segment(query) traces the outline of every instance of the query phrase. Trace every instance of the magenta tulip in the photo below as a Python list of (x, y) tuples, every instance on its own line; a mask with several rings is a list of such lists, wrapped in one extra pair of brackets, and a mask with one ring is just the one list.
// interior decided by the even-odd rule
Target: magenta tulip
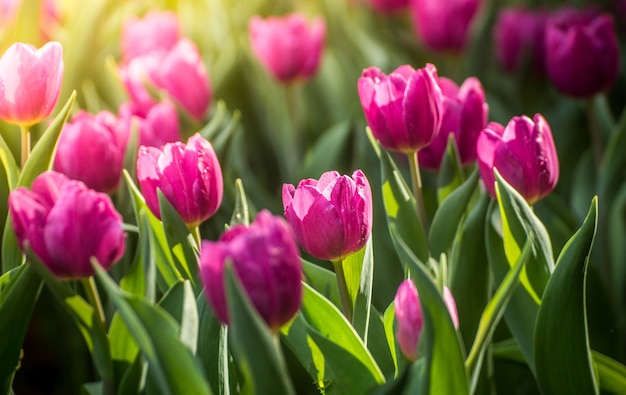
[(198, 134), (194, 134), (188, 141), (187, 145), (177, 142), (165, 144), (162, 149), (152, 147), (140, 146), (137, 162), (137, 176), (142, 193), (150, 210), (159, 218), (161, 218), (158, 199), (157, 189), (159, 189), (176, 210), (188, 227), (195, 227), (213, 215), (220, 206), (223, 194), (223, 182), (220, 164), (211, 144)]
[(411, 5), (411, 13), (416, 32), (420, 40), (431, 51), (448, 51), (459, 52), (464, 49), (469, 39), (471, 27), (482, 2), (481, 0), (412, 0)]
[(111, 192), (117, 189), (121, 180), (126, 144), (126, 135), (118, 133), (117, 120), (114, 115), (107, 111), (103, 111), (95, 116), (80, 110), (71, 121), (64, 126), (60, 136), (54, 161), (53, 169), (66, 175), (70, 178), (82, 181), (90, 188), (103, 192)]
[(536, 114), (532, 120), (525, 116), (519, 116), (513, 117), (506, 127), (492, 122), (481, 133), (477, 142), (478, 165), (481, 177), (492, 197), (496, 198), (494, 169), (497, 169), (501, 176), (531, 204), (549, 194), (554, 188), (558, 180), (559, 172), (558, 158), (550, 127), (547, 122), (540, 114)]
[(358, 92), (367, 122), (374, 136), (385, 149), (407, 153), (415, 152), (431, 143), (436, 136), (440, 128), (443, 109), (443, 96), (437, 81), (437, 72), (435, 66), (429, 63), (423, 68), (415, 70), (409, 65), (401, 66), (387, 76), (374, 66), (364, 70), (358, 82)]
[(163, 100), (163, 101), (149, 107), (143, 107), (133, 102), (128, 102), (121, 104), (118, 110), (118, 126), (124, 135), (129, 136), (134, 119), (139, 132), (139, 145), (148, 146), (160, 147), (167, 143), (174, 142), (182, 140), (178, 115), (175, 105), (170, 100)]
[(125, 240), (122, 218), (115, 209), (108, 195), (87, 188), (83, 182), (71, 180), (62, 174), (51, 171), (40, 174), (34, 181), (30, 190), (24, 187), (12, 191), (9, 197), (9, 210), (17, 239), (22, 249), (28, 246), (53, 273), (60, 278), (81, 278), (93, 275), (94, 271), (90, 261), (93, 256), (105, 270), (121, 258), (124, 252)]
[(121, 41), (121, 50), (123, 59), (125, 63), (129, 62), (133, 58), (153, 53), (166, 53), (175, 46), (178, 41), (182, 38), (180, 25), (176, 14), (169, 11), (159, 11), (151, 10), (142, 18), (132, 17), (126, 21), (123, 26)]
[[(417, 348), (423, 325), (423, 315), (418, 292), (412, 280), (408, 279), (403, 281), (398, 288), (394, 300), (395, 317), (398, 325), (396, 335), (396, 339), (404, 355), (411, 361), (415, 361), (417, 357)], [(448, 288), (444, 286), (443, 293), (444, 301), (454, 326), (457, 330), (459, 325), (457, 308), (452, 294)]]
[(439, 77), (438, 82), (444, 96), (442, 122), (438, 133), (435, 139), (418, 153), (420, 165), (426, 168), (438, 169), (445, 153), (449, 135), (453, 135), (457, 146), (462, 164), (467, 165), (476, 160), (476, 142), (480, 133), (487, 126), (488, 109), (483, 88), (479, 80), (473, 77), (467, 78), (460, 88), (450, 79)]
[(546, 63), (547, 73), (555, 88), (563, 94), (577, 98), (588, 98), (611, 88), (619, 75), (620, 67), (620, 58), (618, 42), (611, 15), (605, 14), (595, 15), (591, 12), (580, 11), (578, 15), (571, 12), (557, 14), (548, 24), (546, 35)]
[(250, 226), (236, 225), (227, 230), (217, 242), (203, 241), (200, 254), (199, 270), (205, 289), (205, 294), (217, 317), (224, 323), (228, 324), (229, 320), (224, 281), (224, 269), (226, 262), (230, 262), (252, 304), (273, 331), (276, 332), (296, 314), (302, 301), (302, 270), (298, 249), (288, 226), (284, 219), (272, 215), (268, 210), (262, 210)]
[(38, 49), (29, 44), (17, 43), (11, 45), (0, 59), (0, 119), (10, 123), (27, 126), (40, 122), (51, 114), (59, 98), (64, 66), (62, 57), (63, 50), (60, 44), (56, 42), (50, 42)]
[(254, 53), (268, 72), (281, 82), (290, 82), (298, 79), (302, 80), (309, 79), (317, 70), (319, 65), (325, 37), (326, 29), (324, 19), (317, 18), (307, 25), (305, 17), (298, 13), (280, 17), (270, 17), (265, 19), (255, 16), (249, 21), (249, 32), (252, 49)]
[(377, 11), (384, 14), (388, 14), (398, 12), (405, 10), (409, 7), (411, 0), (369, 0), (372, 7)]
[(300, 181), (297, 188), (290, 184), (283, 184), (282, 195), (285, 216), (291, 227), (297, 242), (306, 252), (319, 259), (332, 260), (342, 259), (362, 248), (370, 237), (372, 226), (372, 200), (369, 182), (361, 170), (355, 170), (350, 178), (348, 175), (341, 176), (336, 170), (323, 173), (319, 180), (309, 179)]

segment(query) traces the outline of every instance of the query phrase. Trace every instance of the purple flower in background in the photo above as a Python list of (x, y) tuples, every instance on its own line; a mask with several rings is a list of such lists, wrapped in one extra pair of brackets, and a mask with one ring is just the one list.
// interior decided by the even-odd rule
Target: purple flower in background
[(9, 197), (9, 210), (17, 239), (22, 249), (27, 245), (52, 272), (60, 278), (81, 278), (93, 275), (94, 271), (90, 261), (93, 256), (105, 270), (122, 258), (125, 246), (125, 237), (121, 216), (115, 209), (108, 195), (87, 188), (83, 182), (69, 179), (61, 173), (48, 171), (39, 175), (34, 181), (30, 190), (24, 187), (12, 191)]
[(178, 115), (175, 105), (170, 100), (164, 100), (154, 105), (146, 108), (132, 102), (128, 102), (121, 104), (118, 110), (119, 123), (119, 127), (124, 135), (129, 136), (131, 129), (133, 120), (135, 120), (139, 133), (139, 145), (158, 147), (171, 142), (182, 141)]
[(134, 58), (152, 53), (165, 53), (172, 49), (182, 37), (178, 17), (175, 13), (167, 11), (161, 11), (151, 10), (143, 18), (131, 17), (124, 22), (121, 37), (121, 50), (123, 59), (125, 64)]
[(228, 324), (229, 320), (224, 281), (224, 267), (226, 262), (230, 262), (242, 285), (253, 305), (272, 330), (276, 332), (296, 314), (302, 302), (302, 270), (298, 249), (288, 226), (284, 219), (273, 215), (267, 210), (262, 210), (250, 226), (236, 225), (224, 232), (218, 241), (202, 241), (199, 269), (205, 289), (205, 294), (217, 317), (224, 323)]
[(536, 114), (532, 120), (525, 116), (517, 116), (512, 118), (506, 127), (494, 122), (490, 123), (481, 133), (477, 142), (478, 165), (481, 177), (492, 197), (496, 198), (494, 168), (498, 171), (505, 180), (525, 198), (528, 203), (532, 204), (550, 193), (554, 188), (558, 180), (559, 172), (558, 158), (550, 127), (545, 119), (540, 114)]
[(355, 170), (351, 177), (332, 171), (322, 174), (319, 180), (311, 179), (301, 180), (296, 189), (292, 184), (283, 184), (282, 197), (285, 216), (299, 245), (307, 252), (318, 259), (333, 260), (341, 259), (361, 249), (370, 237), (372, 226), (372, 200), (369, 182), (361, 170)]

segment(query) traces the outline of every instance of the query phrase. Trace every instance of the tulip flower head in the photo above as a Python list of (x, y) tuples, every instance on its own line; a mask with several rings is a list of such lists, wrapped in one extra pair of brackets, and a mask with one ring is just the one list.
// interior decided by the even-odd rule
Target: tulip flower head
[(167, 11), (158, 11), (154, 10), (149, 12), (142, 18), (132, 17), (125, 21), (122, 32), (121, 43), (121, 52), (125, 63), (136, 57), (153, 53), (165, 53), (172, 49), (182, 37), (181, 30), (177, 15), (173, 12)]
[(105, 270), (118, 261), (124, 253), (125, 241), (122, 218), (115, 209), (108, 195), (87, 188), (83, 182), (71, 180), (62, 174), (52, 171), (47, 171), (38, 176), (34, 181), (31, 190), (21, 187), (11, 192), (9, 198), (9, 209), (16, 237), (22, 249), (28, 246), (55, 275), (63, 279), (88, 277), (95, 273), (90, 261), (93, 256)]
[[(415, 361), (417, 357), (417, 348), (423, 325), (423, 315), (418, 292), (412, 280), (408, 279), (403, 281), (398, 288), (394, 300), (394, 307), (396, 320), (398, 324), (397, 329), (396, 338), (403, 353), (409, 360)], [(458, 329), (459, 325), (457, 308), (452, 294), (448, 288), (444, 286), (443, 293), (443, 298), (455, 328)]]
[(545, 119), (540, 114), (536, 114), (532, 120), (525, 116), (517, 116), (512, 118), (506, 127), (494, 122), (490, 123), (481, 133), (477, 142), (478, 165), (481, 177), (492, 197), (496, 198), (494, 169), (497, 169), (501, 176), (531, 204), (543, 198), (553, 190), (558, 180), (559, 172), (558, 158), (550, 127)]
[(399, 67), (387, 76), (374, 66), (364, 70), (358, 82), (358, 92), (367, 122), (374, 136), (386, 150), (408, 153), (415, 152), (431, 143), (436, 136), (440, 128), (443, 110), (443, 96), (437, 81), (437, 72), (435, 66), (428, 63), (424, 68), (414, 70), (410, 65), (404, 65)]
[(441, 52), (446, 51), (459, 52), (463, 50), (467, 44), (473, 22), (482, 2), (481, 0), (412, 0), (411, 5), (411, 13), (416, 32), (420, 40), (429, 50)]
[(462, 164), (467, 165), (476, 160), (476, 142), (480, 133), (487, 126), (488, 109), (483, 88), (479, 80), (473, 77), (467, 78), (460, 88), (451, 80), (444, 77), (439, 77), (438, 82), (443, 94), (443, 109), (441, 126), (434, 140), (427, 146), (418, 152), (420, 165), (426, 168), (438, 169), (445, 153), (449, 134), (453, 135), (457, 146)]
[(302, 300), (302, 270), (298, 249), (288, 226), (284, 219), (273, 215), (267, 210), (262, 210), (250, 226), (236, 225), (229, 229), (215, 242), (203, 240), (200, 255), (200, 275), (205, 287), (205, 294), (217, 317), (224, 323), (228, 324), (229, 320), (224, 281), (224, 269), (226, 262), (230, 262), (252, 304), (275, 333), (297, 313)]
[(372, 7), (377, 11), (384, 14), (389, 14), (402, 11), (408, 8), (411, 0), (369, 0)]
[(138, 155), (136, 172), (140, 187), (147, 205), (155, 216), (161, 219), (157, 190), (159, 189), (180, 215), (182, 219), (188, 227), (195, 227), (213, 215), (220, 206), (223, 194), (223, 182), (220, 164), (211, 144), (198, 134), (194, 134), (188, 141), (187, 145), (180, 142), (168, 143), (161, 148), (141, 146)]
[(30, 126), (43, 120), (51, 114), (59, 98), (64, 66), (62, 57), (63, 50), (59, 42), (49, 42), (39, 49), (29, 44), (17, 43), (10, 46), (0, 59), (0, 119), (9, 123), (26, 126)]
[(596, 14), (582, 11), (577, 14), (570, 12), (558, 14), (548, 23), (546, 34), (546, 66), (548, 76), (557, 90), (566, 95), (577, 98), (588, 98), (605, 91), (612, 87), (618, 76), (620, 68), (620, 59), (618, 42), (612, 18), (607, 14)]
[(305, 80), (311, 78), (317, 70), (319, 65), (326, 32), (326, 26), (323, 19), (318, 18), (308, 24), (304, 16), (297, 13), (281, 17), (270, 17), (265, 20), (256, 15), (249, 21), (249, 33), (252, 50), (266, 70), (279, 81), (286, 83), (296, 80)]
[(178, 115), (175, 105), (170, 101), (166, 99), (158, 103), (149, 107), (145, 107), (133, 102), (122, 103), (118, 109), (118, 127), (123, 135), (129, 136), (134, 119), (137, 124), (139, 135), (139, 145), (148, 146), (160, 147), (167, 143), (174, 142), (182, 140)]
[(103, 192), (111, 192), (117, 189), (121, 179), (127, 139), (126, 135), (118, 133), (117, 120), (114, 115), (107, 111), (103, 111), (95, 116), (80, 110), (64, 127), (59, 138), (53, 166), (54, 170), (64, 174), (71, 178), (82, 181), (90, 188)]
[(318, 259), (331, 260), (342, 259), (362, 248), (370, 237), (372, 226), (372, 202), (370, 184), (361, 170), (355, 170), (351, 177), (332, 171), (322, 174), (319, 180), (311, 179), (301, 180), (296, 189), (292, 184), (283, 184), (282, 197), (285, 215), (297, 242), (307, 252)]

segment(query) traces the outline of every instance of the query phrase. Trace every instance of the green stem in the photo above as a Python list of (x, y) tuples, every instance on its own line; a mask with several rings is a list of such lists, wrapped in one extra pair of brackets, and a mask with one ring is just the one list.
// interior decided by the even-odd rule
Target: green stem
[(423, 197), (422, 190), (422, 184), (421, 179), (417, 152), (407, 153), (409, 159), (411, 179), (412, 179), (413, 192), (416, 203), (417, 214), (420, 221), (423, 229), (426, 235), (428, 232), (428, 228), (426, 220)]
[(200, 237), (199, 225), (195, 225), (197, 226), (192, 226), (189, 230), (196, 244), (198, 250), (200, 250), (201, 236)]
[(105, 325), (106, 321), (103, 308), (97, 288), (95, 282), (94, 277), (90, 275), (90, 277), (80, 280), (83, 286), (89, 303), (95, 309), (101, 324)]
[(30, 133), (28, 125), (20, 125), (21, 137), (21, 167), (23, 168), (29, 156), (30, 150)]
[(603, 142), (598, 125), (598, 122), (594, 106), (593, 100), (592, 98), (587, 100), (587, 113), (589, 125), (589, 130), (593, 154), (595, 161), (596, 169), (599, 169), (602, 161), (603, 153)]
[(343, 259), (332, 260), (336, 276), (340, 298), (343, 312), (346, 317), (348, 321), (352, 322), (353, 310), (352, 302), (349, 294), (343, 268)]

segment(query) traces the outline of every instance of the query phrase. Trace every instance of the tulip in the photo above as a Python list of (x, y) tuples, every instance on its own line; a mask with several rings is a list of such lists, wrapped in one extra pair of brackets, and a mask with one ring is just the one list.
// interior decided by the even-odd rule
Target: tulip
[(224, 282), (224, 267), (226, 262), (230, 262), (248, 297), (261, 316), (275, 333), (297, 313), (302, 300), (302, 269), (297, 246), (286, 222), (282, 218), (272, 215), (268, 210), (262, 210), (250, 226), (236, 225), (225, 231), (217, 242), (203, 241), (201, 247), (199, 269), (201, 278), (205, 288), (205, 294), (216, 315), (222, 323), (229, 324), (229, 319)]
[(494, 29), (496, 55), (503, 68), (507, 71), (517, 71), (527, 60), (532, 66), (535, 71), (542, 73), (545, 68), (545, 32), (549, 13), (543, 10), (531, 10), (523, 8), (508, 8), (499, 13)]
[(181, 39), (168, 51), (164, 53), (152, 53), (134, 58), (120, 70), (121, 77), (133, 101), (144, 108), (149, 108), (156, 103), (144, 85), (149, 82), (155, 87), (163, 90), (181, 106), (194, 120), (199, 121), (206, 115), (211, 99), (212, 94), (208, 74), (195, 44), (187, 39)]
[(467, 165), (476, 160), (476, 142), (480, 133), (487, 126), (488, 109), (483, 88), (479, 80), (473, 77), (467, 78), (460, 88), (451, 80), (440, 76), (438, 82), (444, 96), (442, 122), (438, 133), (434, 141), (418, 152), (419, 162), (425, 168), (438, 169), (440, 165), (446, 149), (449, 134), (453, 135), (456, 143), (462, 164)]
[(548, 76), (557, 90), (566, 95), (577, 98), (589, 98), (612, 87), (618, 76), (620, 68), (620, 59), (618, 42), (612, 19), (608, 14), (593, 15), (588, 12), (580, 12), (580, 16), (570, 13), (558, 15), (549, 22), (546, 33), (546, 66)]
[(103, 111), (95, 116), (80, 110), (70, 122), (65, 125), (60, 136), (54, 160), (53, 169), (71, 178), (84, 182), (89, 188), (104, 192), (111, 192), (117, 189), (121, 179), (126, 145), (126, 136), (118, 133), (117, 120), (114, 115), (107, 111)]
[(270, 17), (265, 19), (255, 16), (249, 21), (249, 32), (252, 49), (254, 53), (268, 72), (281, 82), (289, 82), (299, 79), (303, 80), (308, 79), (317, 71), (324, 43), (326, 28), (324, 20), (319, 18), (308, 24), (303, 15), (295, 13), (282, 17)]
[(412, 0), (370, 0), (371, 6), (377, 11), (384, 14), (388, 14), (398, 12), (407, 9), (411, 1)]
[(139, 145), (159, 147), (167, 143), (181, 141), (182, 137), (176, 108), (172, 102), (168, 100), (163, 100), (162, 102), (145, 108), (133, 102), (122, 103), (118, 109), (119, 127), (124, 135), (128, 136), (132, 126), (133, 118), (137, 124), (139, 135)]
[[(412, 280), (409, 279), (402, 282), (398, 288), (394, 300), (394, 307), (396, 320), (398, 324), (397, 329), (396, 338), (404, 355), (411, 361), (415, 361), (417, 356), (417, 348), (423, 325), (423, 315), (418, 292)], [(448, 288), (444, 286), (443, 293), (444, 301), (456, 330), (459, 326), (457, 308), (452, 294)]]
[(189, 228), (195, 227), (213, 215), (221, 203), (223, 192), (223, 182), (220, 164), (211, 144), (198, 134), (194, 134), (188, 141), (187, 145), (180, 142), (168, 143), (161, 148), (141, 146), (138, 155), (136, 171), (141, 190), (147, 205), (155, 216), (161, 219), (157, 190), (159, 189), (176, 210)]
[(129, 62), (131, 59), (152, 53), (163, 53), (167, 52), (175, 46), (178, 41), (182, 38), (180, 25), (176, 14), (168, 11), (157, 11), (153, 10), (148, 12), (142, 19), (132, 17), (125, 22), (122, 29), (121, 46), (122, 57), (125, 63)]
[(29, 44), (17, 43), (11, 45), (0, 59), (0, 118), (6, 122), (28, 127), (43, 120), (51, 114), (59, 98), (63, 72), (62, 46), (57, 42), (49, 42), (39, 49)]
[(445, 1), (437, 0), (413, 0), (411, 4), (411, 13), (416, 32), (419, 38), (428, 49), (434, 51), (448, 51), (459, 52), (464, 49), (468, 40), (470, 27), (481, 4), (481, 0), (449, 0)]
[(558, 180), (559, 172), (558, 159), (550, 127), (545, 119), (540, 114), (536, 114), (532, 120), (525, 116), (517, 116), (512, 118), (505, 128), (500, 124), (492, 122), (481, 133), (477, 142), (478, 165), (481, 177), (492, 197), (496, 198), (494, 169), (497, 169), (501, 176), (531, 204), (549, 194), (554, 188)]
[(309, 179), (300, 181), (297, 188), (290, 184), (283, 184), (282, 197), (284, 208), (284, 214), (293, 232), (295, 240), (307, 252), (316, 258), (335, 261), (343, 258), (361, 249), (370, 237), (372, 226), (372, 200), (369, 182), (361, 170), (355, 170), (350, 178), (346, 175), (342, 176), (336, 171), (330, 171), (322, 174), (319, 180)]
[(407, 153), (415, 152), (431, 143), (439, 130), (443, 109), (443, 96), (437, 81), (437, 72), (435, 66), (428, 63), (424, 68), (415, 70), (409, 65), (400, 66), (388, 76), (381, 72), (378, 68), (372, 67), (364, 70), (358, 82), (358, 92), (367, 122), (374, 136), (385, 149)]
[(124, 252), (125, 235), (121, 216), (115, 209), (108, 195), (87, 188), (85, 184), (76, 180), (71, 180), (62, 174), (52, 171), (48, 171), (39, 175), (34, 181), (30, 190), (22, 186), (9, 194), (9, 210), (15, 234), (21, 248), (30, 248), (38, 257), (57, 277), (64, 279), (89, 277), (95, 273), (90, 261), (94, 256), (100, 265), (106, 270), (120, 259)]

